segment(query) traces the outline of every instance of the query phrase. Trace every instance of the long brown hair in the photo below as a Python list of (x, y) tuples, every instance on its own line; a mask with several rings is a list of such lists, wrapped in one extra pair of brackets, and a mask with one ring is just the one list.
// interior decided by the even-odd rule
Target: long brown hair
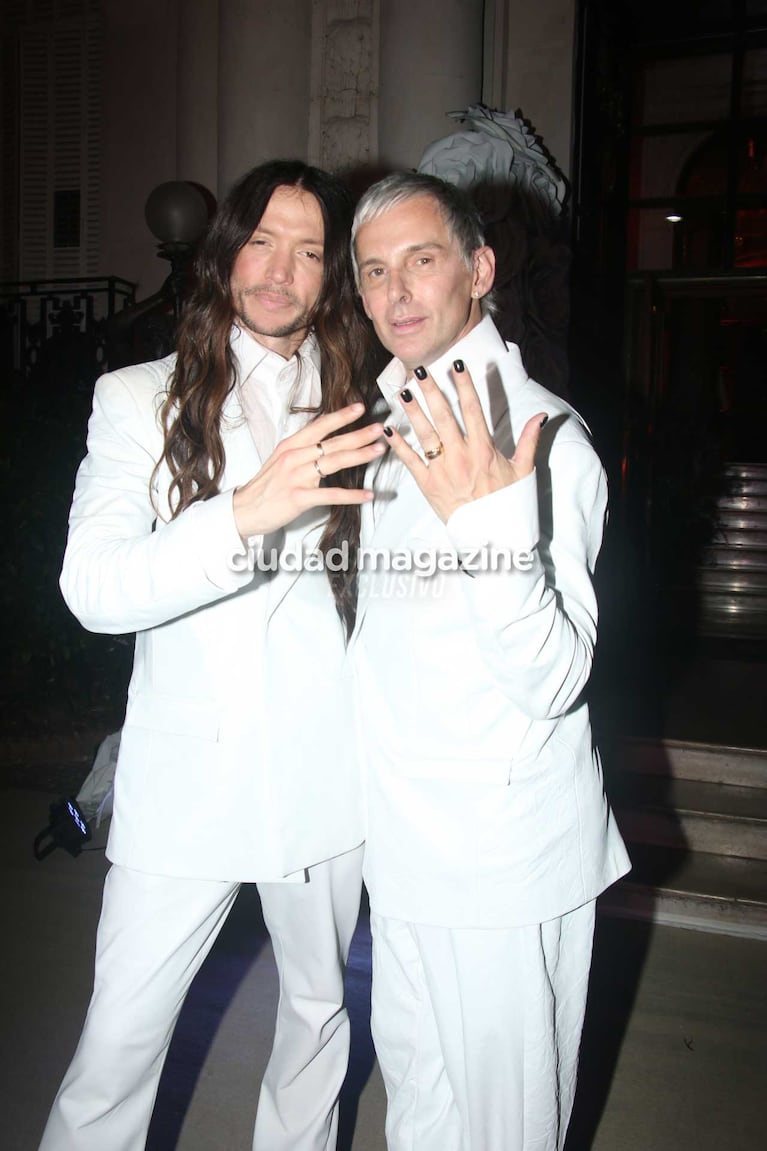
[[(229, 341), (234, 314), (229, 280), (236, 257), (257, 227), (276, 188), (295, 187), (311, 193), (319, 203), (324, 223), (323, 283), (308, 325), (314, 329), (321, 355), (322, 398), (318, 414), (333, 411), (361, 399), (369, 412), (374, 384), (375, 341), (356, 297), (349, 248), (353, 203), (350, 193), (336, 177), (300, 161), (269, 161), (245, 174), (233, 187), (219, 207), (202, 242), (195, 264), (195, 283), (179, 324), (176, 363), (161, 414), (164, 431), (163, 458), (171, 473), (169, 495), (174, 517), (193, 503), (218, 494), (226, 461), (220, 426), (223, 407), (236, 382), (236, 368)], [(356, 610), (356, 560), (360, 522), (359, 506), (333, 506), (319, 545), (323, 552), (349, 540), (350, 569), (327, 574), (347, 636), (353, 628)], [(333, 477), (334, 486), (361, 487), (365, 468), (349, 469)]]

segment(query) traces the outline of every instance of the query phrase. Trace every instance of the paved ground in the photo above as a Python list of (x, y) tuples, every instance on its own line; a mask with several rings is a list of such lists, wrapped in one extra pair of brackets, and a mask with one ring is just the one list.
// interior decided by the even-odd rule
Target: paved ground
[[(600, 917), (579, 1092), (568, 1151), (762, 1151), (765, 1084), (767, 1080), (767, 998), (765, 991), (767, 944)], [(0, 738), (0, 776), (5, 816), (0, 848), (5, 929), (0, 974), (0, 1103), (4, 1151), (35, 1151), (50, 1101), (74, 1047), (90, 992), (94, 936), (105, 864), (102, 831), (93, 851), (74, 859), (58, 850), (42, 863), (32, 859), (32, 840), (46, 822), (50, 802), (80, 789), (100, 740), (118, 725), (114, 715), (76, 715), (55, 724), (43, 692), (38, 715), (12, 716)], [(146, 1151), (246, 1151), (258, 1084), (267, 1056), (276, 999), (275, 977), (255, 891), (243, 889), (231, 917), (189, 997), (169, 1057)], [(765, 656), (730, 651), (691, 663), (680, 659), (644, 682), (641, 699), (626, 691), (626, 683), (603, 682), (601, 705), (610, 727), (631, 714), (644, 721), (622, 728), (635, 734), (718, 740), (748, 746), (767, 746), (767, 712), (764, 708)], [(369, 1036), (369, 930), (364, 913), (354, 943), (347, 986), (355, 1041), (342, 1121), (341, 1151), (383, 1151), (384, 1095)]]
[[(600, 918), (578, 1102), (567, 1151), (762, 1151), (767, 1049), (766, 943)], [(0, 1098), (4, 1151), (34, 1151), (51, 1099), (74, 1046), (90, 991), (93, 940), (106, 861), (97, 839), (96, 850), (74, 859), (58, 850), (41, 863), (32, 859), (31, 840), (46, 820), (50, 793), (9, 788), (4, 794), (5, 832), (0, 844), (5, 933), (0, 984), (0, 1064), (3, 1070)], [(255, 891), (246, 887), (190, 995), (169, 1056), (147, 1151), (247, 1151), (258, 1080), (266, 1060), (276, 1000), (276, 982)], [(352, 1063), (345, 1099), (342, 1151), (383, 1151), (383, 1089), (374, 1060), (367, 1023), (370, 973), (368, 924), (363, 913), (355, 940), (347, 983), (354, 1035)]]

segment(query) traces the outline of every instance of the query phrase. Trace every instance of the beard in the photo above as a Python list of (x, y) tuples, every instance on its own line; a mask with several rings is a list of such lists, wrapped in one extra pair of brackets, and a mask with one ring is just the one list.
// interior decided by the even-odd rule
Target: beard
[[(279, 291), (270, 288), (257, 287), (241, 290), (233, 301), (234, 313), (241, 325), (255, 336), (286, 337), (303, 332), (308, 332), (310, 325), (310, 315), (303, 303), (289, 292)], [(248, 297), (257, 296), (262, 292), (267, 292), (271, 295), (279, 294), (295, 306), (295, 313), (291, 318), (286, 317), (281, 320), (270, 323), (268, 317), (257, 319), (247, 313), (246, 301)]]

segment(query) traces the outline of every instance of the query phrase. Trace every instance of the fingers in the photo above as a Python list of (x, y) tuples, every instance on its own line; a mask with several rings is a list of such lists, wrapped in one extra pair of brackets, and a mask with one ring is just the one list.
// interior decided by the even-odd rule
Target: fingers
[(490, 442), (492, 438), (482, 409), (480, 400), (469, 371), (465, 367), (462, 360), (456, 360), (453, 365), (452, 376), (456, 386), (458, 397), (467, 437), (481, 441)]
[(542, 429), (548, 419), (547, 413), (540, 412), (527, 421), (519, 437), (514, 454), (511, 461), (520, 479), (528, 475), (535, 469), (535, 455)]
[(373, 499), (373, 493), (365, 489), (351, 489), (327, 487), (317, 489), (313, 497), (308, 497), (307, 506), (320, 506), (353, 505), (365, 503)]
[(325, 443), (322, 455), (318, 451), (318, 446), (308, 449), (301, 449), (306, 455), (307, 461), (311, 463), (318, 478), (325, 478), (345, 469), (367, 464), (385, 452), (385, 445), (378, 441), (355, 449), (336, 451), (330, 451)]
[(478, 443), (489, 444), (492, 439), (479, 399), (470, 374), (460, 359), (453, 363), (452, 376), (455, 383), (466, 435), (457, 420), (446, 397), (425, 369), (419, 367), (415, 372), (433, 420), (433, 425), (423, 412), (415, 399), (403, 403), (419, 440), (425, 448), (434, 447), (434, 431), (448, 450), (469, 438)]
[(322, 444), (323, 454), (329, 455), (342, 451), (355, 450), (366, 446), (380, 439), (383, 432), (383, 424), (375, 423), (363, 427), (352, 432), (344, 433), (323, 439), (315, 435), (315, 449), (318, 443)]
[(435, 446), (435, 439), (441, 440), (445, 445), (450, 446), (463, 440), (463, 433), (445, 396), (425, 369), (417, 368), (415, 372), (431, 416), (431, 421), (425, 414), (415, 398), (405, 402), (403, 397), (411, 392), (406, 388), (401, 397), (406, 411), (420, 442), (427, 449)]
[[(470, 374), (461, 360), (455, 360), (451, 374), (455, 384), (465, 431), (465, 436), (443, 393), (425, 369), (420, 368), (415, 371), (434, 423), (430, 422), (414, 397), (403, 403), (420, 443), (427, 450), (435, 446), (435, 431), (447, 451), (453, 451), (456, 446), (472, 444), (476, 447), (494, 445), (493, 437), (484, 414), (480, 399)], [(549, 417), (542, 411), (528, 420), (520, 436), (512, 461), (520, 479), (534, 470), (534, 459), (542, 429)], [(410, 392), (406, 388), (401, 397)]]
[[(339, 423), (337, 419), (320, 417), (307, 427), (280, 442), (270, 458), (269, 464), (283, 468), (305, 468), (309, 474), (307, 480), (303, 480), (304, 470), (300, 473), (303, 486), (317, 486), (321, 480), (344, 469), (367, 464), (385, 451), (385, 446), (380, 442), (384, 427), (380, 423), (368, 425), (349, 433), (322, 439), (322, 429)], [(342, 417), (348, 423), (348, 413), (362, 405), (353, 405), (339, 413), (330, 413), (329, 417)]]
[[(433, 448), (441, 437), (441, 433), (426, 415), (408, 387), (400, 393), (400, 400), (421, 446), (426, 449)], [(394, 448), (394, 437), (389, 441)]]
[(333, 466), (321, 465), (323, 473), (329, 474), (345, 466), (352, 466), (356, 463), (368, 462), (371, 456), (350, 459), (349, 454), (372, 444), (381, 438), (383, 431), (382, 423), (369, 424), (350, 432), (333, 436), (333, 431), (338, 431), (364, 413), (364, 404), (355, 404), (335, 412), (318, 417), (304, 428), (281, 441), (276, 447), (274, 455), (281, 456), (293, 452), (300, 452), (299, 462), (338, 454), (344, 451), (346, 462)]
[[(390, 448), (414, 476), (419, 484), (428, 476), (428, 466), (419, 454), (408, 445), (397, 430), (391, 427), (387, 427), (386, 434)], [(434, 430), (432, 426), (431, 431), (434, 437)]]
[(364, 405), (358, 404), (320, 418), (294, 435), (282, 441), (255, 475), (245, 484), (234, 489), (233, 508), (236, 527), (242, 539), (267, 534), (290, 523), (306, 509), (337, 504), (362, 504), (372, 499), (372, 492), (365, 490), (322, 486), (322, 480), (344, 469), (367, 464), (387, 450), (380, 440), (382, 425), (372, 425), (338, 437), (324, 438), (324, 434), (343, 427), (364, 413)]
[(355, 403), (333, 412), (327, 413), (319, 416), (283, 442), (288, 447), (295, 447), (304, 446), (322, 441), (328, 436), (359, 419), (365, 412), (365, 406), (361, 403)]

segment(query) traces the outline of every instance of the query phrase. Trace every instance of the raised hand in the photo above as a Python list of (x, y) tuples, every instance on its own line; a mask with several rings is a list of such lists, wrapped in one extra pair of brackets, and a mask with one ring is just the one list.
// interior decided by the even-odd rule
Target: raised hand
[(445, 522), (458, 507), (518, 481), (532, 472), (540, 432), (548, 417), (542, 412), (532, 417), (524, 426), (511, 459), (506, 458), (496, 447), (486, 421), (472, 380), (462, 361), (455, 360), (453, 373), (466, 432), (461, 429), (445, 397), (424, 368), (416, 368), (415, 372), (431, 414), (431, 421), (407, 388), (399, 396), (422, 448), (425, 459), (409, 446), (394, 428), (384, 428), (393, 451), (408, 469), (438, 516)]
[(386, 449), (380, 440), (383, 429), (380, 423), (372, 424), (348, 433), (332, 435), (364, 414), (364, 404), (356, 403), (334, 412), (320, 416), (298, 432), (280, 442), (258, 473), (247, 483), (235, 491), (233, 501), (236, 526), (242, 538), (266, 534), (286, 525), (309, 508), (345, 504), (361, 504), (372, 499), (372, 491), (320, 486), (321, 479), (347, 468), (368, 463)]

